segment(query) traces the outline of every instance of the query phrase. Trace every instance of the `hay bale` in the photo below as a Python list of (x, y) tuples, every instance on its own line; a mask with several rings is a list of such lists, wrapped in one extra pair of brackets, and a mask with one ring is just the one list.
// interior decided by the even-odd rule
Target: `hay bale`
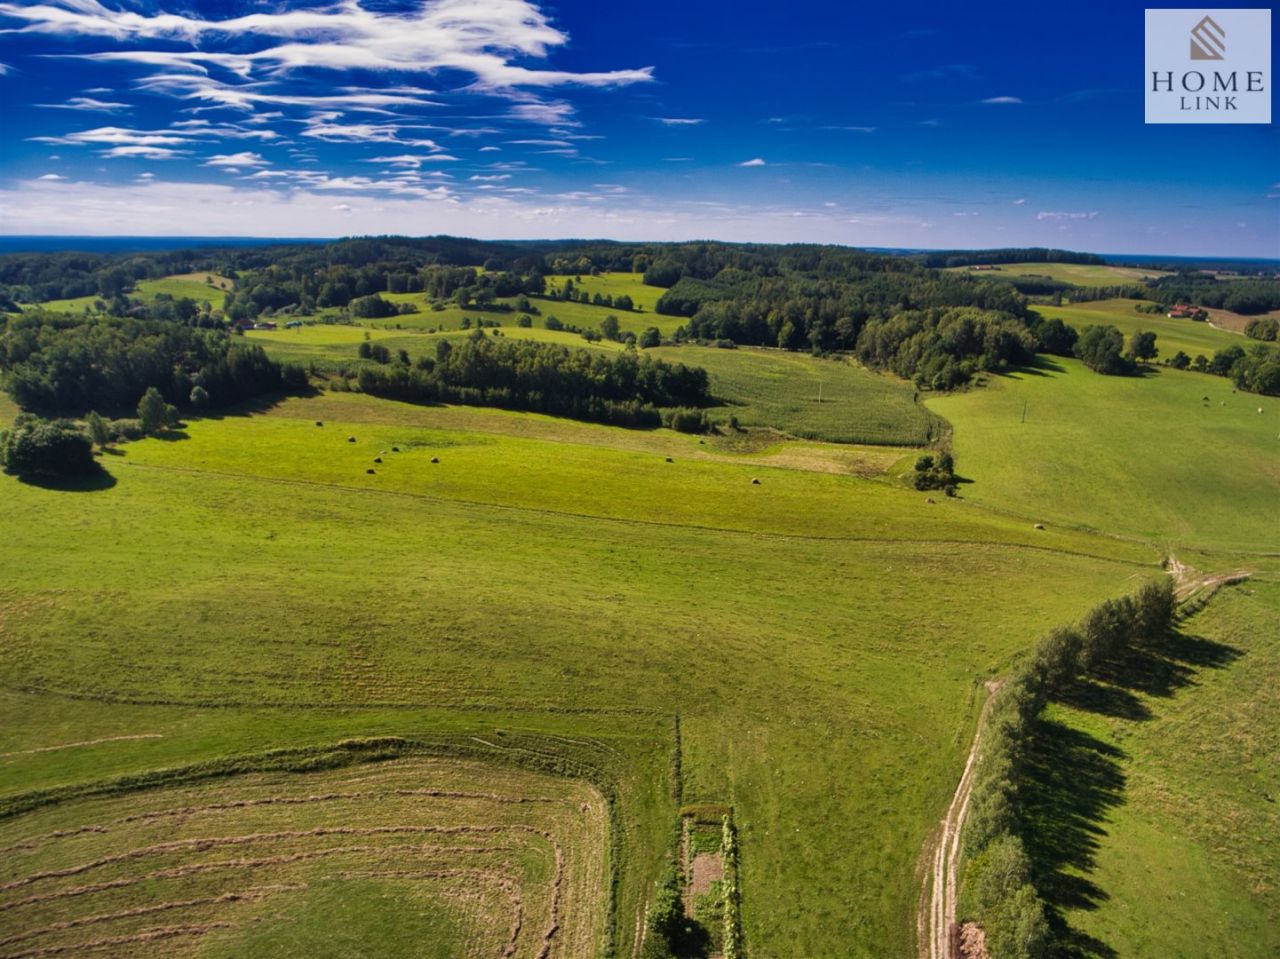
[(1039, 530), (1044, 530), (1046, 526), (1042, 523), (1034, 523), (1034, 529)]
[(757, 478), (752, 478), (751, 481), (751, 485), (761, 485), (761, 481)]
[(397, 446), (393, 446), (392, 448), (392, 452), (396, 452), (396, 453), (400, 452), (400, 448)]
[(368, 468), (367, 470), (366, 468), (366, 474), (370, 475), (374, 475), (376, 474), (376, 470), (372, 468)]
[(323, 427), (323, 421), (318, 420), (314, 422), (317, 427)]
[(346, 439), (348, 443), (354, 443), (357, 441), (355, 436), (350, 436)]
[(666, 463), (673, 463), (674, 461), (672, 457), (666, 457), (665, 460)]
[(433, 464), (437, 464), (440, 462), (438, 457), (432, 457), (430, 461)]
[(382, 462), (382, 458), (379, 456), (374, 458), (373, 462), (379, 464), (383, 463)]
[(931, 497), (927, 497), (925, 501), (929, 504), (936, 504), (936, 503), (935, 499)]

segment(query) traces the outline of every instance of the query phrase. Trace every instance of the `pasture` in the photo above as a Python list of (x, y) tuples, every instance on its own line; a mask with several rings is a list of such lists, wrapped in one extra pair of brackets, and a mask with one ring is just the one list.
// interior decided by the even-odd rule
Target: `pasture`
[(1126, 284), (1138, 284), (1147, 279), (1168, 275), (1165, 271), (1110, 265), (1055, 263), (1011, 263), (997, 264), (990, 270), (975, 270), (968, 266), (948, 268), (948, 272), (966, 272), (976, 277), (994, 279), (1030, 276), (1042, 277), (1083, 287), (1116, 286)]
[(1258, 342), (1223, 328), (1218, 328), (1205, 322), (1169, 317), (1163, 313), (1153, 314), (1139, 313), (1133, 308), (1139, 301), (1118, 299), (1060, 306), (1036, 305), (1031, 308), (1046, 318), (1058, 318), (1078, 330), (1095, 325), (1115, 326), (1128, 338), (1139, 329), (1157, 334), (1158, 362), (1171, 358), (1180, 350), (1193, 360), (1199, 354), (1211, 359), (1215, 352), (1234, 345), (1246, 348)]
[[(103, 458), (111, 478), (92, 489), (50, 489), (0, 477), (13, 519), (0, 561), (0, 770), (0, 845), (13, 846), (65, 827), (218, 802), (190, 772), (217, 773), (218, 797), (308, 796), (351, 791), (350, 772), (261, 770), (252, 759), (289, 746), (332, 754), (337, 741), (382, 736), (481, 750), (476, 777), (492, 784), (513, 754), (539, 762), (613, 797), (609, 848), (618, 850), (617, 955), (630, 956), (645, 901), (671, 842), (679, 799), (733, 804), (740, 834), (745, 936), (753, 955), (913, 956), (916, 856), (951, 791), (972, 730), (983, 678), (1002, 669), (1042, 631), (1158, 572), (1151, 548), (1068, 529), (1032, 530), (1030, 522), (856, 476), (767, 463), (666, 431), (635, 433), (518, 414), (396, 404), (352, 394), (329, 394), (188, 424), (172, 436), (129, 444)], [(224, 887), (161, 888), (33, 921), (0, 912), (2, 936), (44, 935), (46, 925), (271, 885), (305, 885), (280, 894), (289, 943), (344, 942), (336, 891), (302, 864)], [(182, 941), (213, 951), (290, 951), (252, 918), (269, 900), (193, 906), (192, 919), (127, 916), (121, 928), (202, 927)], [(111, 858), (158, 842), (141, 822), (39, 845), (21, 876), (108, 858), (103, 874), (128, 880), (165, 863)], [(369, 875), (352, 888), (355, 903), (398, 897), (373, 943), (428, 921), (406, 903), (447, 901), (445, 891)], [(513, 823), (539, 812), (521, 806), (462, 817), (451, 802), (422, 807), (401, 796), (370, 823)], [(547, 847), (501, 860), (529, 903), (530, 936), (544, 930)], [(220, 832), (199, 813), (181, 828), (189, 839), (279, 832), (254, 808), (219, 814)], [(441, 941), (472, 949), (475, 911), (431, 907)], [(314, 837), (293, 837), (249, 859), (328, 848)], [(672, 716), (681, 715), (681, 779), (673, 780)], [(340, 803), (315, 805), (316, 828), (341, 820)], [(113, 932), (76, 925), (55, 932), (73, 941)], [(510, 908), (478, 889), (467, 910)], [(503, 787), (556, 797), (549, 782)], [(478, 852), (458, 869), (498, 869)], [(357, 857), (344, 871), (384, 871)], [(433, 777), (409, 766), (414, 783), (429, 789)], [(603, 874), (591, 865), (580, 903)], [(401, 776), (371, 763), (360, 776)], [(454, 792), (503, 792), (495, 786), (464, 785)], [(93, 880), (51, 877), (50, 888)]]
[(1051, 358), (1040, 367), (993, 379), (984, 389), (929, 399), (928, 406), (953, 424), (957, 471), (970, 481), (960, 488), (966, 499), (1048, 522), (1068, 523), (1138, 538), (1166, 551), (1193, 548), (1209, 550), (1274, 551), (1276, 545), (1275, 504), (1280, 498), (1280, 398), (1235, 392), (1229, 379), (1186, 371), (1160, 369), (1135, 377), (1102, 376), (1071, 359)]
[(1062, 805), (1079, 817), (1073, 825), (1052, 814), (1046, 829), (1058, 843), (1059, 903), (1071, 928), (1122, 956), (1191, 956), (1219, 959), (1274, 956), (1280, 949), (1280, 774), (1280, 701), (1274, 687), (1280, 664), (1280, 584), (1273, 576), (1224, 589), (1208, 607), (1183, 624), (1161, 650), (1133, 656), (1085, 689), (1071, 706), (1054, 706), (1052, 741), (1070, 748), (1058, 751), (1073, 798)]
[[(231, 289), (232, 281), (224, 277), (210, 273), (195, 273), (191, 274), (177, 274), (157, 279), (146, 279), (138, 281), (134, 290), (126, 295), (132, 298), (148, 301), (162, 294), (178, 299), (185, 297), (200, 303), (208, 303), (215, 309), (222, 309), (226, 298), (226, 292)], [(95, 295), (69, 299), (53, 300), (40, 304), (43, 308), (57, 312), (79, 313), (93, 308), (93, 304), (102, 297)]]

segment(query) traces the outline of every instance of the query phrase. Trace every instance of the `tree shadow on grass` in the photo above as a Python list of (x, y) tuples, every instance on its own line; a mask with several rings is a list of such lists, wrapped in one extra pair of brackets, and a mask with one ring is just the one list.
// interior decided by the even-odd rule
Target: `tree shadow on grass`
[[(1029, 827), (1025, 841), (1035, 884), (1048, 905), (1055, 944), (1054, 959), (1113, 959), (1117, 954), (1108, 944), (1071, 927), (1065, 914), (1069, 910), (1093, 910), (1110, 897), (1090, 877), (1109, 811), (1125, 801), (1124, 751), (1085, 732), (1054, 720), (1038, 719), (1028, 750), (1023, 794)], [(1199, 670), (1223, 668), (1243, 655), (1239, 649), (1172, 628), (1157, 640), (1139, 643), (1099, 667), (1057, 697), (1058, 701), (1079, 710), (1138, 723), (1155, 716), (1143, 698), (1168, 698), (1184, 687), (1194, 685)]]
[(41, 489), (60, 492), (83, 493), (104, 491), (117, 485), (117, 479), (104, 469), (98, 469), (92, 473), (81, 476), (69, 477), (54, 477), (27, 475), (17, 477), (20, 483)]
[(1028, 377), (1046, 377), (1066, 372), (1064, 368), (1053, 356), (1046, 354), (1036, 354), (1032, 360), (1025, 364), (1013, 368), (1004, 372), (997, 372), (993, 374), (1003, 378), (1016, 380)]

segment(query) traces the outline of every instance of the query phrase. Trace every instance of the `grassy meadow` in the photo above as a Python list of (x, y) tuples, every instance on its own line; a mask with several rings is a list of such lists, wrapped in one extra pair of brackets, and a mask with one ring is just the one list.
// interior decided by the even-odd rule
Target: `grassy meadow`
[(993, 379), (985, 388), (930, 399), (928, 406), (952, 424), (958, 472), (971, 481), (960, 488), (966, 499), (1052, 523), (1067, 523), (1138, 538), (1166, 550), (1190, 549), (1274, 552), (1277, 544), (1275, 506), (1280, 496), (1280, 398), (1237, 393), (1226, 378), (1162, 368), (1137, 377), (1108, 377), (1091, 372), (1076, 360), (1053, 358), (1039, 368)]
[[(637, 918), (673, 829), (671, 716), (681, 714), (683, 800), (733, 803), (741, 832), (746, 937), (753, 956), (911, 956), (916, 854), (952, 790), (976, 712), (980, 679), (1002, 668), (1039, 632), (1157, 572), (1151, 549), (1069, 530), (1042, 530), (959, 501), (937, 502), (878, 480), (755, 461), (678, 434), (624, 432), (616, 449), (602, 426), (562, 429), (547, 418), (387, 403), (352, 394), (331, 394), (219, 419), (195, 420), (174, 436), (128, 444), (106, 459), (110, 483), (77, 492), (1, 480), (17, 521), (0, 563), (2, 799), (140, 772), (357, 737), (397, 735), (495, 743), (514, 735), (553, 751), (586, 743), (617, 760), (626, 851), (616, 915), (620, 954), (629, 955)], [(289, 894), (302, 924), (320, 923), (330, 891), (312, 886)], [(40, 831), (26, 814), (0, 819), (0, 845)], [(307, 884), (306, 873), (289, 871), (279, 882)]]
[(1167, 275), (1164, 271), (1109, 265), (1054, 263), (1014, 263), (996, 265), (994, 269), (977, 271), (968, 266), (948, 268), (948, 272), (968, 272), (984, 278), (1034, 276), (1043, 277), (1084, 287), (1113, 286), (1130, 283), (1137, 284), (1146, 279)]
[[(199, 303), (208, 303), (215, 309), (222, 309), (226, 298), (226, 292), (231, 289), (232, 281), (225, 277), (209, 273), (178, 274), (157, 279), (140, 280), (127, 296), (138, 299), (150, 300), (161, 294), (166, 294), (176, 299), (187, 297)], [(80, 313), (91, 309), (100, 296), (92, 295), (83, 297), (47, 301), (41, 304), (43, 308), (58, 312)]]

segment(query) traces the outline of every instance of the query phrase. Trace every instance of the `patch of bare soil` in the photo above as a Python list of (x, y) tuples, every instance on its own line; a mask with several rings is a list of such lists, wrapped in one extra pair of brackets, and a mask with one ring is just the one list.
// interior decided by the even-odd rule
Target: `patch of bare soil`
[(990, 959), (986, 946), (984, 931), (977, 924), (970, 922), (964, 924), (959, 931), (959, 959)]
[(718, 853), (709, 853), (703, 852), (695, 856), (691, 865), (690, 873), (689, 891), (693, 899), (710, 891), (712, 883), (724, 879), (724, 866), (722, 856)]

